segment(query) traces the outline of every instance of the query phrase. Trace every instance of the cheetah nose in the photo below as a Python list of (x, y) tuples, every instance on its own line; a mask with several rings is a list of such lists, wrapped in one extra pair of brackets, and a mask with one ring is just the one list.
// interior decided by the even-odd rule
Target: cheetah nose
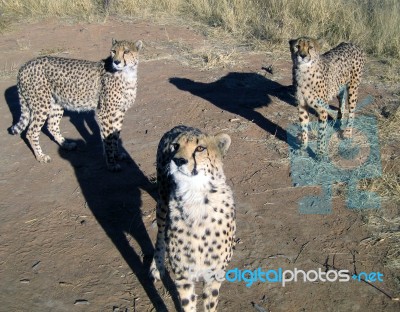
[(301, 52), (300, 51), (299, 56), (304, 59), (306, 56), (307, 58), (307, 54), (305, 52)]
[(173, 160), (175, 164), (179, 167), (188, 163), (188, 160), (187, 160), (183, 158), (175, 158), (171, 159)]
[(115, 65), (119, 65), (121, 62), (122, 61), (115, 60), (113, 61)]

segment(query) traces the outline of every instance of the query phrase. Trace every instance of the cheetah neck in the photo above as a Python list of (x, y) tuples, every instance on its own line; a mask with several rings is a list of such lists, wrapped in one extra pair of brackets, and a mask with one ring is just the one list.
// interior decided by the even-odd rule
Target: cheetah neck
[(120, 76), (126, 81), (129, 82), (133, 82), (137, 80), (137, 65), (133, 66), (130, 66), (126, 67), (119, 72)]
[(183, 211), (183, 215), (185, 215), (188, 221), (195, 222), (200, 221), (207, 215), (211, 202), (207, 202), (211, 200), (210, 195), (211, 190), (215, 188), (219, 184), (225, 182), (221, 181), (211, 180), (211, 177), (201, 173), (191, 177), (181, 174), (175, 174), (174, 178), (176, 185), (176, 197), (179, 198), (179, 203), (182, 207)]
[(176, 193), (178, 197), (182, 198), (182, 202), (186, 205), (191, 206), (198, 206), (204, 204), (204, 194), (210, 190), (209, 182), (209, 178), (203, 174), (199, 173), (198, 175), (189, 177), (183, 174), (178, 173), (174, 175), (174, 179), (176, 184)]
[(320, 71), (321, 63), (319, 59), (315, 60), (311, 60), (310, 62), (305, 63), (297, 64), (295, 72), (296, 82), (297, 80), (298, 85), (309, 84), (312, 79), (314, 78), (315, 72), (316, 72)]

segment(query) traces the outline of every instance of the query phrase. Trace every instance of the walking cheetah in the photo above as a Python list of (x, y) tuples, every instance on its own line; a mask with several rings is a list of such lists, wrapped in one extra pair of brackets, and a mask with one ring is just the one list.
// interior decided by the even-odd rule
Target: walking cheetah
[(118, 153), (118, 142), (124, 116), (128, 109), (135, 101), (137, 89), (138, 52), (142, 49), (142, 41), (131, 42), (127, 41), (117, 41), (112, 39), (111, 56), (105, 60), (97, 62), (48, 56), (40, 57), (32, 60), (23, 65), (19, 71), (17, 79), (17, 85), (21, 109), (20, 121), (9, 129), (12, 134), (20, 134), (28, 125), (27, 137), (37, 160), (44, 163), (50, 162), (51, 158), (42, 152), (39, 142), (39, 135), (44, 123), (48, 118), (47, 126), (54, 139), (62, 148), (69, 150), (76, 148), (75, 142), (67, 142), (60, 132), (59, 125), (65, 109), (73, 111), (87, 111), (96, 109), (108, 168), (112, 171), (120, 170), (120, 165), (116, 162), (124, 155)]
[[(164, 263), (165, 251), (167, 251), (169, 262), (175, 275), (175, 281), (183, 311), (196, 311), (196, 297), (194, 286), (195, 278), (206, 272), (220, 272), (226, 268), (231, 259), (235, 233), (235, 206), (231, 189), (226, 183), (222, 165), (222, 159), (230, 146), (231, 140), (227, 134), (207, 135), (197, 129), (185, 126), (177, 126), (165, 134), (159, 143), (157, 155), (157, 174), (159, 193), (159, 198), (157, 208), (157, 220), (158, 230), (155, 255), (151, 265), (150, 274), (154, 279), (159, 280), (165, 272)], [(205, 311), (216, 311), (221, 283), (215, 277), (210, 279), (204, 279), (203, 292), (204, 307)]]
[[(341, 120), (344, 113), (346, 102), (346, 98), (348, 98), (349, 114), (346, 126), (342, 136), (349, 139), (352, 135), (352, 129), (354, 118), (354, 113), (357, 101), (358, 89), (360, 83), (361, 75), (365, 62), (365, 54), (359, 47), (351, 43), (342, 43), (324, 54), (320, 55), (320, 45), (318, 40), (306, 37), (289, 40), (291, 54), (293, 63), (293, 72), (296, 89), (296, 96), (298, 103), (299, 118), (301, 125), (301, 140), (303, 148), (307, 148), (308, 142), (308, 125), (309, 119), (307, 107), (313, 108), (318, 114), (319, 123), (317, 156), (322, 156), (326, 151), (326, 130), (328, 114)], [(338, 98), (340, 105), (338, 113), (331, 110), (327, 104), (335, 95)]]

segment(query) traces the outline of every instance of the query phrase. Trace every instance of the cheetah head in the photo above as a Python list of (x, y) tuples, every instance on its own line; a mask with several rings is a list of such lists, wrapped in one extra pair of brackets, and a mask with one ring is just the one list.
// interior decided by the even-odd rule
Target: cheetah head
[(171, 154), (171, 159), (169, 169), (169, 174), (174, 176), (175, 180), (189, 179), (193, 181), (197, 179), (210, 182), (219, 178), (223, 177), (222, 166), (222, 159), (231, 145), (231, 139), (228, 134), (220, 133), (214, 136), (205, 134), (200, 132), (191, 132), (189, 133), (183, 133), (174, 139), (170, 144)]
[(293, 39), (289, 41), (290, 49), (293, 63), (296, 65), (310, 64), (313, 61), (318, 59), (319, 57), (320, 44), (321, 44), (319, 40), (306, 37), (301, 37), (297, 39)]
[(112, 41), (111, 53), (112, 65), (115, 71), (119, 71), (130, 68), (134, 68), (138, 63), (138, 58), (139, 52), (142, 48), (143, 44), (141, 40), (134, 42), (127, 41), (123, 40), (124, 41), (118, 41), (114, 39)]

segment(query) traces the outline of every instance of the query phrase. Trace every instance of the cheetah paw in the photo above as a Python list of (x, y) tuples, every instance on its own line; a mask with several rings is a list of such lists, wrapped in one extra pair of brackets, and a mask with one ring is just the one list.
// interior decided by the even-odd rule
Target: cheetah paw
[(128, 157), (127, 153), (121, 152), (123, 153), (119, 153), (117, 157), (117, 159), (121, 161), (121, 160), (125, 160), (129, 158)]
[(341, 136), (344, 139), (348, 139), (352, 138), (352, 130), (346, 129), (342, 131)]
[(117, 172), (121, 171), (121, 166), (118, 164), (109, 164), (108, 166), (108, 170), (112, 172)]
[(315, 161), (322, 162), (328, 162), (329, 160), (328, 154), (327, 156), (325, 153), (320, 153), (318, 154), (317, 154), (315, 158), (317, 160)]
[(154, 261), (153, 261), (150, 268), (149, 277), (155, 281), (159, 281), (164, 277), (165, 273), (165, 269), (164, 267), (160, 268), (157, 268), (157, 267)]
[(43, 154), (36, 157), (36, 159), (41, 163), (49, 163), (51, 161), (51, 157), (49, 155)]
[(65, 142), (62, 144), (62, 148), (65, 150), (74, 150), (76, 147), (77, 146), (75, 142)]

